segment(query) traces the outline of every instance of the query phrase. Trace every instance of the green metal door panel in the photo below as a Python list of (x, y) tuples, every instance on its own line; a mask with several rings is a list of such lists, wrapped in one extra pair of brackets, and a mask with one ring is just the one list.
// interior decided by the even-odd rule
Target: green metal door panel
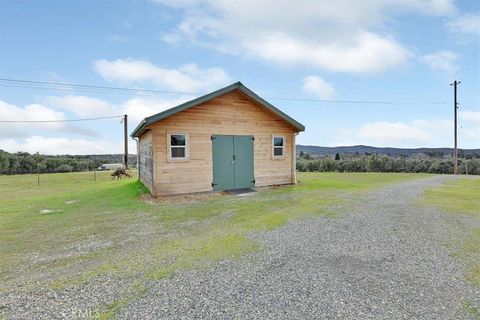
[(235, 189), (239, 189), (254, 188), (254, 163), (253, 159), (254, 157), (253, 140), (253, 136), (234, 136), (233, 138), (235, 166), (234, 174), (235, 178), (234, 181), (235, 185)]
[(233, 136), (227, 136), (218, 135), (212, 136), (213, 168), (213, 190), (216, 191), (226, 190), (230, 190), (235, 188), (234, 177), (234, 167), (235, 163), (233, 157), (234, 151), (233, 140)]

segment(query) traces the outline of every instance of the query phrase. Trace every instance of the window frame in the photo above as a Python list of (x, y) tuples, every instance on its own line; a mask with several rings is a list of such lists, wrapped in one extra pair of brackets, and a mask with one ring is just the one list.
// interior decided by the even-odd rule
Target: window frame
[[(189, 159), (189, 136), (187, 133), (183, 132), (168, 132), (167, 135), (167, 147), (168, 145), (167, 152), (167, 159), (170, 161), (188, 161)], [(172, 146), (171, 143), (171, 136), (174, 135), (183, 135), (185, 138), (185, 146)], [(185, 150), (185, 156), (183, 157), (172, 157), (172, 148), (184, 148)]]
[[(285, 150), (286, 152), (286, 139), (284, 135), (280, 135), (277, 134), (273, 135), (272, 136), (272, 141), (271, 139), (272, 149), (272, 158), (275, 159), (285, 159), (286, 157)], [(283, 143), (282, 146), (275, 146), (274, 141), (275, 143), (275, 138), (282, 138)], [(280, 147), (282, 151), (282, 155), (275, 155), (275, 149), (280, 149)]]

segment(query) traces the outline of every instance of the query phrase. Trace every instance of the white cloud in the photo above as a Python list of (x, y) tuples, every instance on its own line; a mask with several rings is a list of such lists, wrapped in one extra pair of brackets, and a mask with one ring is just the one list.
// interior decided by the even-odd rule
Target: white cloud
[(195, 64), (187, 64), (175, 69), (162, 68), (144, 60), (126, 59), (120, 59), (111, 61), (103, 59), (94, 62), (95, 70), (104, 78), (111, 81), (119, 81), (127, 83), (150, 83), (161, 88), (166, 88), (170, 90), (189, 92), (195, 92), (215, 89), (232, 81), (226, 72), (220, 68), (210, 68), (202, 69)]
[(459, 33), (463, 34), (480, 35), (480, 14), (465, 14), (457, 17), (447, 22), (447, 26), (450, 31)]
[(185, 95), (180, 97), (167, 99), (158, 99), (132, 98), (120, 104), (112, 104), (104, 100), (92, 97), (68, 95), (61, 97), (49, 97), (44, 101), (50, 105), (73, 112), (76, 116), (84, 117), (113, 116), (127, 114), (132, 126), (136, 126), (144, 118), (171, 108), (194, 98), (190, 96)]
[(357, 132), (359, 137), (362, 138), (375, 141), (382, 145), (399, 144), (407, 144), (413, 141), (422, 144), (428, 143), (431, 138), (432, 133), (426, 129), (431, 125), (423, 121), (409, 124), (402, 122), (378, 122), (368, 123), (360, 127)]
[(459, 116), (460, 120), (463, 120), (463, 122), (475, 124), (475, 125), (480, 126), (480, 111), (459, 111)]
[[(17, 106), (0, 100), (0, 119), (8, 121), (34, 121), (57, 120), (64, 120), (65, 117), (64, 113), (57, 111), (40, 104), (30, 104), (23, 107)], [(30, 123), (2, 123), (0, 126), (0, 137), (22, 137), (29, 135), (30, 132), (35, 131), (53, 131), (67, 133), (90, 135), (95, 135), (95, 133), (88, 129), (81, 128), (70, 123), (56, 122), (50, 122), (46, 123), (38, 122), (34, 122)]]
[(455, 13), (456, 11), (453, 1), (449, 0), (404, 0), (398, 2), (398, 5), (406, 7), (406, 8), (415, 9), (425, 14), (436, 15), (449, 15)]
[(122, 113), (129, 115), (131, 123), (135, 126), (142, 120), (147, 117), (166, 110), (176, 106), (191, 99), (191, 97), (184, 96), (186, 97), (164, 100), (157, 99), (157, 100), (140, 99), (140, 98), (131, 99), (122, 104), (121, 107)]
[(206, 1), (192, 0), (160, 0), (156, 2), (182, 10), (184, 14), (177, 27), (164, 37), (167, 42), (179, 42), (180, 37), (201, 45), (225, 52), (236, 54), (242, 54), (276, 63), (309, 65), (332, 71), (353, 72), (377, 72), (403, 65), (410, 55), (409, 50), (397, 41), (385, 24), (400, 15), (416, 13), (431, 15), (450, 15), (456, 12), (452, 0), (403, 0), (399, 1), (381, 0), (362, 1), (354, 0), (320, 1), (300, 0), (296, 1), (258, 0), (246, 0), (241, 3), (229, 0)]
[(56, 96), (52, 96), (47, 98), (45, 102), (48, 104), (58, 108), (71, 111), (77, 115), (81, 117), (88, 117), (93, 116), (97, 117), (106, 116), (112, 116), (119, 115), (119, 111), (106, 101), (96, 98), (89, 97), (81, 95), (68, 95), (63, 97)]
[(422, 57), (422, 61), (429, 65), (433, 70), (437, 70), (445, 72), (451, 77), (455, 75), (458, 71), (458, 67), (457, 63), (458, 57), (456, 53), (449, 51), (439, 51), (434, 53), (426, 55)]
[(303, 83), (302, 90), (308, 93), (313, 94), (322, 99), (332, 99), (335, 95), (335, 90), (333, 86), (322, 78), (318, 76), (308, 76), (303, 79)]
[(169, 44), (176, 44), (182, 41), (182, 37), (179, 34), (175, 33), (162, 33), (159, 38), (165, 42)]
[(283, 34), (271, 34), (264, 38), (259, 42), (246, 42), (245, 45), (249, 52), (264, 59), (278, 63), (287, 64), (291, 63), (312, 65), (324, 69), (331, 71), (354, 72), (379, 72), (405, 63), (406, 59), (409, 54), (407, 50), (394, 40), (380, 36), (370, 32), (359, 32), (346, 43), (332, 43), (328, 44), (312, 42), (308, 40), (301, 40), (296, 37)]
[(0, 139), (0, 144), (5, 151), (12, 152), (22, 151), (32, 153), (38, 152), (42, 154), (56, 155), (57, 154), (97, 154), (118, 153), (122, 153), (123, 149), (121, 143), (109, 143), (106, 141), (102, 141), (79, 139), (57, 138), (49, 138), (35, 135), (28, 137), (22, 141), (15, 139)]
[[(331, 143), (330, 146), (347, 145), (359, 145), (359, 144), (383, 147), (403, 147), (407, 148), (430, 147), (450, 147), (453, 143), (453, 121), (450, 119), (440, 119), (428, 120), (419, 119), (407, 122), (403, 121), (396, 122), (384, 121), (366, 123), (356, 128), (337, 130), (336, 140)], [(466, 113), (459, 113), (460, 118), (469, 118), (459, 127), (458, 136), (459, 146), (462, 148), (479, 148), (480, 134), (480, 128), (477, 123), (479, 114), (478, 112)]]
[[(0, 128), (0, 149), (11, 152), (24, 151), (33, 153), (38, 152), (46, 154), (92, 154), (123, 153), (123, 146), (120, 139), (113, 141), (107, 139), (108, 134), (98, 134), (87, 127), (85, 123), (77, 125), (70, 123), (30, 123), (15, 124), (1, 123)], [(170, 99), (147, 99), (133, 98), (119, 104), (112, 104), (104, 100), (92, 97), (67, 95), (63, 97), (46, 97), (45, 103), (71, 112), (79, 117), (107, 116), (129, 114), (129, 132), (133, 130), (143, 118), (163, 111), (191, 99), (191, 96), (183, 96)], [(6, 120), (66, 120), (64, 113), (39, 104), (32, 104), (24, 107), (20, 107), (0, 101), (0, 118)], [(129, 139), (130, 153), (136, 153), (136, 145), (133, 140)], [(90, 136), (89, 138), (81, 139), (68, 137), (71, 134), (78, 134)], [(95, 139), (90, 138), (95, 134)]]
[(23, 108), (15, 105), (0, 101), (0, 117), (2, 120), (13, 121), (17, 120), (28, 121), (56, 120), (60, 120), (64, 119), (64, 114), (39, 104), (31, 104), (27, 105)]

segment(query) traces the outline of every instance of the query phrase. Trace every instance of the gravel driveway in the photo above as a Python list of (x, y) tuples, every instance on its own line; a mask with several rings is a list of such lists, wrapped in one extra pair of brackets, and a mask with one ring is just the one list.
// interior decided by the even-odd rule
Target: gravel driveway
[[(456, 248), (450, 244), (460, 241), (463, 234), (480, 225), (478, 221), (463, 215), (451, 215), (416, 203), (425, 188), (435, 186), (455, 177), (449, 176), (436, 176), (394, 185), (364, 194), (356, 195), (336, 208), (338, 216), (334, 218), (320, 217), (294, 221), (273, 231), (250, 234), (251, 238), (260, 243), (264, 249), (237, 260), (224, 260), (206, 270), (180, 272), (171, 277), (157, 281), (145, 281), (145, 291), (135, 299), (121, 301), (115, 309), (115, 317), (122, 319), (462, 319), (475, 316), (466, 311), (473, 306), (480, 310), (480, 291), (461, 280), (466, 268), (462, 260), (451, 257)], [(13, 319), (71, 319), (96, 317), (98, 308), (107, 301), (115, 301), (131, 288), (132, 280), (106, 276), (100, 279), (60, 291), (44, 288), (32, 291), (20, 287), (7, 294), (0, 293), (0, 320), (2, 313)]]
[(470, 317), (465, 310), (465, 305), (480, 307), (480, 291), (461, 281), (464, 265), (449, 255), (446, 244), (451, 242), (452, 230), (468, 230), (475, 221), (467, 217), (443, 214), (434, 209), (415, 204), (416, 197), (427, 187), (433, 186), (453, 177), (439, 176), (396, 185), (373, 192), (355, 202), (355, 206), (341, 208), (340, 216), (335, 218), (318, 218), (293, 222), (273, 231), (251, 235), (267, 249), (235, 261), (224, 261), (207, 270), (182, 272), (168, 279), (152, 283), (143, 298), (120, 309), (117, 317), (124, 319), (234, 319), (242, 318), (253, 319), (333, 319), (453, 319)]

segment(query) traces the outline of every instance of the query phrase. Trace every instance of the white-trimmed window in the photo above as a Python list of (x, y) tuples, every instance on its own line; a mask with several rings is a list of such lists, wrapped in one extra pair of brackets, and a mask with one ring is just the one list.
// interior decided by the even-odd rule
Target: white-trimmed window
[(273, 157), (278, 158), (284, 157), (285, 155), (285, 138), (282, 136), (273, 136), (272, 139), (272, 146), (273, 148), (272, 153)]
[(169, 135), (168, 133), (169, 151), (169, 158), (174, 160), (177, 159), (187, 159), (188, 157), (188, 138), (187, 134), (183, 133), (170, 133)]

